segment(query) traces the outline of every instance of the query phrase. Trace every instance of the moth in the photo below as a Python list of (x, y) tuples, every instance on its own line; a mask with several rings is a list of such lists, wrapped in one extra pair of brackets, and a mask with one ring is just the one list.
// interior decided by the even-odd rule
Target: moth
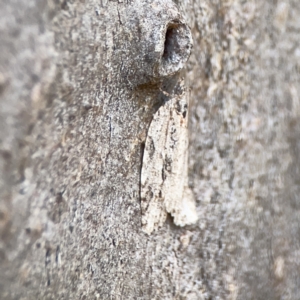
[(144, 150), (141, 174), (141, 201), (142, 221), (143, 231), (149, 234), (163, 225), (167, 217), (168, 212), (172, 216), (176, 225), (181, 226), (193, 224), (198, 220), (196, 211), (195, 200), (192, 192), (188, 186), (188, 167), (187, 163), (188, 147), (188, 101), (187, 92), (183, 84), (183, 80), (180, 80), (177, 85), (170, 94), (163, 92), (167, 99), (154, 115), (149, 127)]

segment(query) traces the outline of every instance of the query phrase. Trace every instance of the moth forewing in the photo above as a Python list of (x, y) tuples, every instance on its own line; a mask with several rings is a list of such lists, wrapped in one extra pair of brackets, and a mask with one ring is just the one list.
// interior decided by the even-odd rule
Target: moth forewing
[(192, 192), (188, 186), (188, 164), (187, 160), (188, 156), (188, 118), (187, 109), (188, 107), (186, 94), (184, 91), (180, 96), (174, 99), (172, 113), (171, 122), (176, 129), (168, 131), (169, 136), (167, 140), (169, 143), (169, 156), (172, 156), (172, 163), (173, 169), (170, 178), (166, 181), (164, 186), (166, 191), (165, 196), (166, 210), (173, 216), (175, 225), (182, 226), (195, 223), (197, 220), (197, 216), (194, 197)]
[(169, 109), (165, 106), (161, 106), (155, 114), (148, 130), (144, 151), (141, 175), (141, 200), (142, 222), (143, 229), (145, 232), (150, 234), (153, 230), (162, 226), (166, 219), (167, 215), (162, 192), (163, 180), (162, 168), (164, 161), (164, 148), (166, 141), (166, 136), (168, 131), (169, 115)]
[(148, 234), (162, 226), (166, 219), (167, 212), (173, 216), (175, 225), (182, 226), (195, 223), (197, 220), (197, 216), (194, 198), (192, 192), (188, 187), (187, 157), (188, 145), (187, 114), (187, 98), (184, 90), (180, 95), (174, 95), (163, 105), (159, 109), (154, 116), (149, 128), (145, 145), (142, 169), (141, 174), (141, 201), (143, 230)]

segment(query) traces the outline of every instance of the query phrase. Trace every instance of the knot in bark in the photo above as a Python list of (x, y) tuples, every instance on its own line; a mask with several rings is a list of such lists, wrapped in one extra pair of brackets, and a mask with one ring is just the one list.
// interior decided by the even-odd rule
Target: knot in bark
[(191, 33), (189, 28), (183, 21), (178, 19), (175, 19), (168, 22), (163, 29), (161, 36), (161, 40), (157, 49), (159, 49), (160, 55), (154, 75), (155, 78), (162, 78), (171, 76), (175, 74), (182, 69), (189, 58), (192, 48), (193, 43)]

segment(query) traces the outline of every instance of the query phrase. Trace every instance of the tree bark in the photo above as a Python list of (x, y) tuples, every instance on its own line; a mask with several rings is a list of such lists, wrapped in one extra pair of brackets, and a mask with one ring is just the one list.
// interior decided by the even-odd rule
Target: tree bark
[[(11, 1), (0, 2), (0, 251), (0, 299), (300, 299), (300, 293), (300, 196), (300, 146), (299, 59), (300, 1), (216, 0), (143, 0), (135, 1), (55, 0)], [(170, 214), (163, 226), (149, 234), (143, 233), (140, 192), (140, 178), (144, 147), (151, 120), (161, 105), (162, 90), (175, 78), (184, 78), (189, 96), (189, 185), (196, 200), (198, 220), (196, 224), (182, 227), (176, 226)], [(190, 58), (183, 48), (178, 49), (179, 60), (169, 65), (164, 60), (169, 53), (165, 51), (174, 35), (166, 33), (176, 22), (188, 27), (193, 37), (194, 46)]]

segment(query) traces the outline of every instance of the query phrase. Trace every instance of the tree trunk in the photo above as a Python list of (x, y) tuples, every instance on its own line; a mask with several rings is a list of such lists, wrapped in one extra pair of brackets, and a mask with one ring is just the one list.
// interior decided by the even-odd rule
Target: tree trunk
[[(40, 0), (24, 1), (13, 0), (0, 2), (0, 171), (0, 299), (300, 299), (300, 148), (299, 57), (300, 3), (296, 0), (251, 1), (233, 0), (118, 0)], [(171, 212), (154, 231), (143, 232), (140, 188), (142, 163), (148, 129), (154, 117), (174, 92), (175, 86), (183, 78), (189, 101), (189, 186), (195, 198), (198, 221), (192, 225), (178, 226)], [(193, 50), (188, 61), (190, 44), (189, 34), (193, 37)]]

